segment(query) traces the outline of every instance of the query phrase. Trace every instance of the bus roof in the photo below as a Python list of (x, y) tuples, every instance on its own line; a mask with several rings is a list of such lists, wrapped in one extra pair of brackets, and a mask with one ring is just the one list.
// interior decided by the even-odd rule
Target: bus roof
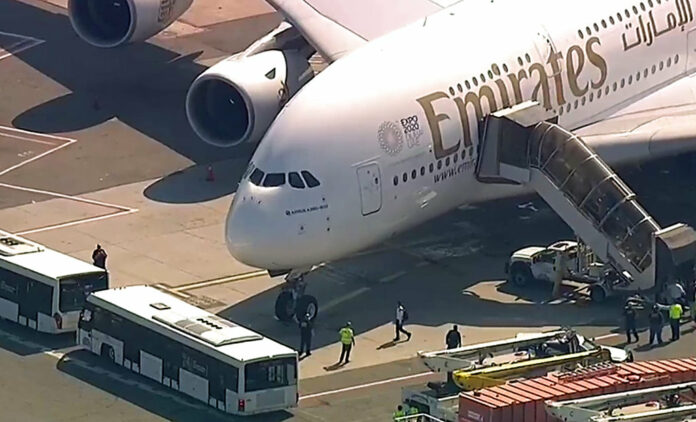
[(53, 279), (57, 279), (69, 276), (93, 273), (103, 273), (105, 270), (75, 258), (50, 249), (31, 241), (0, 230), (0, 267), (2, 267), (4, 262), (8, 262), (37, 274)]
[(163, 331), (173, 334), (174, 338), (187, 338), (202, 346), (204, 350), (215, 350), (241, 363), (266, 358), (296, 356), (296, 351), (262, 335), (209, 312), (189, 304), (169, 294), (150, 286), (140, 285), (112, 289), (95, 292), (88, 297), (88, 301), (125, 317), (132, 316), (150, 321)]

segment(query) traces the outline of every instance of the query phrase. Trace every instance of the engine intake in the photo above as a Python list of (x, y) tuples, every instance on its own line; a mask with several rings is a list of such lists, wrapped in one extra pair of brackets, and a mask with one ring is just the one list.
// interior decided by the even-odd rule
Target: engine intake
[(187, 95), (186, 106), (187, 116), (194, 131), (207, 143), (221, 147), (230, 147), (246, 142), (255, 143), (259, 141), (275, 118), (283, 105), (305, 84), (313, 77), (313, 72), (307, 59), (301, 53), (294, 51), (269, 50), (250, 56), (233, 56), (215, 65), (199, 76), (192, 84)]
[(143, 41), (158, 33), (167, 27), (190, 7), (192, 0), (68, 0), (68, 10), (71, 23), (76, 33), (84, 40), (94, 46), (107, 48), (119, 46), (130, 42)]

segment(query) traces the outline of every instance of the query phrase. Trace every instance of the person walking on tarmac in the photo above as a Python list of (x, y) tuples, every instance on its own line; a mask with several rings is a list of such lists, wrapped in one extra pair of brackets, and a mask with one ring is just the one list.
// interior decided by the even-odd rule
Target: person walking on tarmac
[(400, 341), (400, 333), (404, 333), (407, 337), (407, 341), (409, 341), (411, 337), (411, 333), (407, 331), (403, 328), (404, 323), (409, 319), (408, 312), (401, 302), (399, 301), (396, 308), (395, 331), (395, 336), (394, 341)]
[(670, 327), (671, 325), (672, 336), (671, 340), (674, 341), (679, 340), (680, 336), (680, 320), (683, 313), (683, 308), (679, 303), (675, 303), (670, 306), (669, 311)]
[(657, 345), (662, 344), (662, 339), (661, 334), (663, 326), (663, 318), (658, 306), (654, 305), (649, 315), (649, 331), (650, 329), (649, 345), (653, 345), (654, 341), (657, 340)]
[(637, 314), (636, 310), (632, 304), (627, 303), (624, 307), (623, 313), (625, 321), (625, 328), (627, 340), (627, 343), (632, 343), (631, 335), (635, 336), (635, 341), (638, 343), (639, 339), (636, 328), (636, 318)]
[(311, 342), (313, 334), (313, 322), (310, 317), (310, 313), (306, 313), (304, 317), (299, 321), (300, 335), (300, 343), (299, 358), (301, 358), (306, 351), (306, 357), (311, 356)]
[(93, 265), (106, 270), (106, 263), (107, 255), (106, 251), (102, 248), (100, 244), (97, 244), (95, 249), (92, 254)]
[(354, 332), (350, 321), (348, 321), (344, 327), (339, 331), (341, 343), (342, 343), (342, 349), (339, 361), (338, 363), (339, 365), (343, 363), (345, 357), (345, 364), (349, 363), (349, 359), (351, 350), (355, 343), (354, 336)]

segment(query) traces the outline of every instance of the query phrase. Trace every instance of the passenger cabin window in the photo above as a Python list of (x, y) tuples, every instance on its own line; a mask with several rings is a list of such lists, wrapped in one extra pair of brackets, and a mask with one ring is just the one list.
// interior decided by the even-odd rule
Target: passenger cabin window
[(313, 188), (320, 185), (319, 181), (308, 171), (304, 170), (300, 172), (306, 183), (306, 184), (309, 188)]
[(300, 189), (304, 189), (305, 185), (300, 176), (297, 172), (291, 172), (288, 174), (289, 182), (290, 186)]
[(286, 181), (286, 177), (284, 173), (268, 173), (265, 178), (263, 182), (263, 187), (275, 187), (284, 185)]
[(261, 182), (264, 176), (264, 172), (257, 168), (251, 173), (251, 175), (249, 178), (250, 182), (257, 186), (261, 186)]

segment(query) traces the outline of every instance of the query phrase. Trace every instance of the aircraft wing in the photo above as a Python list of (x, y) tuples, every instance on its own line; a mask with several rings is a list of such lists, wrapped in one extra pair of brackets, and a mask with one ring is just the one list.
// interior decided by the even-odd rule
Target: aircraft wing
[(578, 135), (589, 145), (596, 149), (605, 160), (612, 163), (638, 162), (696, 150), (696, 76), (681, 79), (602, 119), (574, 131)]
[(327, 61), (334, 61), (358, 47), (371, 40), (443, 9), (462, 0), (292, 0), (266, 0), (284, 16)]

